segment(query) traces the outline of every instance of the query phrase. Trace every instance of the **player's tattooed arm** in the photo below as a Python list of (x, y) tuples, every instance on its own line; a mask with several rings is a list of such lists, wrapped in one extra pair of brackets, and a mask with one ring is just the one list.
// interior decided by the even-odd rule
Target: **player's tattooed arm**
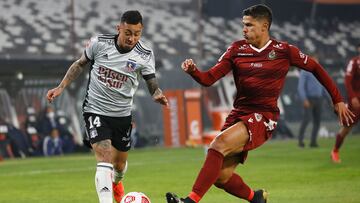
[(46, 96), (48, 101), (51, 103), (57, 97), (61, 94), (67, 85), (69, 84), (79, 76), (89, 62), (84, 53), (83, 54), (77, 61), (76, 61), (70, 66), (66, 74), (60, 84), (56, 87), (48, 91)]
[(154, 77), (155, 78), (147, 79), (146, 82), (147, 86), (150, 94), (153, 95), (158, 88), (159, 90), (159, 87), (157, 79)]
[(67, 72), (59, 86), (60, 88), (64, 88), (78, 77), (82, 72), (86, 66), (89, 62), (84, 53), (83, 53), (81, 57), (72, 64), (69, 68)]
[(166, 98), (163, 94), (160, 88), (159, 87), (157, 79), (154, 77), (152, 78), (146, 80), (146, 81), (148, 89), (150, 93), (151, 94), (154, 101), (167, 106), (168, 104), (168, 102)]

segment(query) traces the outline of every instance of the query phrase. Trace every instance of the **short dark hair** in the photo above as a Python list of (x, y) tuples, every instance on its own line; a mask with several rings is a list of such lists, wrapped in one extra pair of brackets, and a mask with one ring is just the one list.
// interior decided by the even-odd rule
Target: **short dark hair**
[(243, 11), (243, 15), (246, 16), (250, 16), (256, 19), (261, 18), (262, 18), (266, 19), (269, 23), (269, 30), (272, 22), (272, 9), (267, 6), (263, 4), (259, 4), (250, 7), (244, 10)]
[(143, 24), (142, 20), (142, 16), (139, 11), (135, 10), (131, 10), (124, 12), (122, 15), (121, 19), (121, 23), (123, 23), (134, 24), (134, 25), (139, 23)]

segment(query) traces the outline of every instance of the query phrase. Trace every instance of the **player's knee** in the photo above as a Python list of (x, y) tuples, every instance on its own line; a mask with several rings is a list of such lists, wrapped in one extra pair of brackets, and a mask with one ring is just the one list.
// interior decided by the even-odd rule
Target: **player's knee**
[(211, 143), (209, 147), (211, 149), (213, 149), (225, 155), (225, 151), (227, 151), (226, 148), (227, 144), (226, 146), (226, 140), (221, 136), (217, 136)]
[(112, 158), (111, 141), (110, 143), (106, 141), (101, 141), (97, 143), (94, 143), (92, 146), (92, 147), (94, 151), (97, 161), (100, 162), (112, 163)]

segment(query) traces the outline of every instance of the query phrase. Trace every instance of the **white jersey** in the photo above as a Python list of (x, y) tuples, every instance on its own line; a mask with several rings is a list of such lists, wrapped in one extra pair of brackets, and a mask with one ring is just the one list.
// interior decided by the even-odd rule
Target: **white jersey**
[(138, 87), (140, 77), (146, 75), (155, 74), (155, 61), (153, 52), (149, 47), (145, 46), (143, 42), (139, 41), (133, 49), (127, 53), (120, 53), (120, 49), (116, 43), (118, 35), (99, 35), (90, 39), (85, 49), (85, 56), (94, 63), (91, 65), (89, 81), (83, 107), (83, 112), (87, 112), (114, 117), (122, 117), (131, 115), (131, 111), (133, 102), (133, 97)]

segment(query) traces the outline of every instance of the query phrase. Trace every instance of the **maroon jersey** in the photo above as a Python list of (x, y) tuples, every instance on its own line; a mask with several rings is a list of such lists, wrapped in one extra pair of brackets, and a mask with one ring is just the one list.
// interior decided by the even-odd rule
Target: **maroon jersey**
[(290, 66), (295, 66), (308, 71), (312, 72), (319, 81), (327, 90), (331, 96), (334, 104), (342, 101), (342, 97), (335, 84), (323, 68), (316, 61), (304, 54), (296, 47), (284, 42), (280, 42), (272, 39), (263, 48), (258, 49), (249, 44), (244, 40), (234, 42), (220, 58), (217, 64), (208, 71), (202, 72), (197, 70), (190, 74), (194, 79), (202, 85), (209, 86), (228, 73), (232, 71), (237, 90), (236, 97), (233, 104), (234, 108), (246, 114), (256, 112), (279, 112), (277, 105), (277, 101), (284, 84), (286, 75)]
[(345, 80), (345, 84), (347, 92), (349, 99), (349, 103), (353, 97), (359, 97), (360, 99), (360, 56), (356, 56), (358, 57), (355, 57), (350, 60), (346, 70)]

